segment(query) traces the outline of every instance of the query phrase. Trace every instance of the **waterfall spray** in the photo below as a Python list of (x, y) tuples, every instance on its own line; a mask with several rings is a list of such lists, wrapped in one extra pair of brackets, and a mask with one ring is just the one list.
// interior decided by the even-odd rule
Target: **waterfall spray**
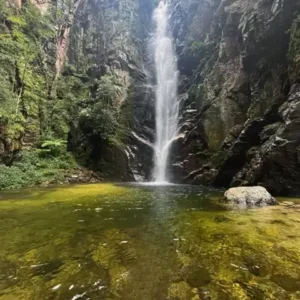
[(154, 177), (156, 182), (168, 182), (167, 165), (172, 141), (175, 137), (177, 132), (179, 107), (177, 92), (178, 84), (178, 80), (177, 59), (172, 34), (168, 23), (170, 19), (168, 5), (167, 1), (161, 0), (154, 12), (154, 19), (156, 26), (154, 41), (155, 67), (157, 84), (156, 91), (156, 131), (155, 154), (155, 164)]

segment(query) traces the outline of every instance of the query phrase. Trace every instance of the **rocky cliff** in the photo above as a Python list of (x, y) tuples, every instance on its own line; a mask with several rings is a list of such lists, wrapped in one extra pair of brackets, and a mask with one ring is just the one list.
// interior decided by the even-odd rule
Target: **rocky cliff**
[(299, 146), (300, 141), (299, 96), (299, 60), (300, 56), (299, 39), (299, 22), (300, 2), (291, 0), (225, 1), (174, 1), (173, 26), (176, 38), (181, 76), (182, 110), (181, 129), (185, 136), (178, 144), (174, 145), (173, 170), (177, 180), (200, 184), (211, 184), (219, 186), (229, 186), (261, 184), (275, 193), (292, 193), (300, 190)]
[[(149, 77), (147, 52), (149, 31), (151, 27), (151, 16), (154, 5), (151, 1), (141, 0), (103, 1), (85, 0), (80, 4), (70, 35), (70, 43), (68, 51), (65, 70), (61, 81), (79, 80), (80, 92), (86, 89), (86, 94), (78, 101), (75, 113), (76, 117), (71, 122), (71, 130), (69, 136), (69, 147), (76, 155), (81, 162), (93, 169), (103, 171), (108, 178), (116, 180), (143, 180), (151, 178), (152, 162), (152, 149), (150, 141), (153, 140), (154, 124), (152, 91), (147, 84)], [(62, 92), (62, 102), (65, 98), (65, 92)]]
[[(0, 68), (1, 79), (0, 96), (0, 162), (11, 165), (20, 149), (33, 149), (40, 146), (40, 140), (59, 139), (67, 141), (69, 151), (73, 153), (79, 163), (103, 174), (109, 180), (151, 180), (153, 165), (153, 144), (155, 136), (153, 85), (155, 81), (149, 53), (149, 36), (152, 31), (152, 13), (157, 1), (151, 0), (89, 0), (57, 1), (10, 1), (0, 0), (0, 61), (4, 62)], [(180, 125), (180, 138), (174, 142), (170, 162), (170, 169), (174, 181), (218, 186), (261, 185), (278, 194), (300, 193), (300, 185), (300, 2), (293, 0), (172, 0), (171, 4), (172, 16), (170, 20), (176, 44), (180, 82), (179, 90), (181, 102)]]
[[(151, 17), (154, 4), (153, 0), (109, 0), (103, 1), (91, 0), (53, 1), (9, 1), (1, 0), (0, 27), (0, 59), (9, 61), (0, 69), (2, 75), (0, 93), (1, 102), (0, 121), (0, 162), (11, 165), (22, 149), (34, 150), (45, 141), (68, 140), (68, 148), (75, 156), (80, 164), (96, 171), (100, 171), (106, 178), (117, 180), (144, 180), (151, 177), (152, 161), (152, 145), (154, 128), (153, 113), (152, 88), (147, 85), (150, 77), (148, 70), (148, 37), (151, 30)], [(16, 49), (15, 54), (11, 52)]]

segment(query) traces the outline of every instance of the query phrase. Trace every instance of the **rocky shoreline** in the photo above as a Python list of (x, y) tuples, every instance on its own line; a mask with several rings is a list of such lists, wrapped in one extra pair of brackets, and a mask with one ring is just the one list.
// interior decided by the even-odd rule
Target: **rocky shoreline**
[(54, 185), (76, 184), (87, 183), (97, 183), (104, 182), (105, 180), (103, 176), (103, 175), (98, 172), (92, 171), (85, 168), (75, 168), (77, 169), (61, 170), (57, 170), (57, 172), (64, 172), (62, 180), (55, 180), (48, 182), (43, 182), (37, 186), (46, 187)]

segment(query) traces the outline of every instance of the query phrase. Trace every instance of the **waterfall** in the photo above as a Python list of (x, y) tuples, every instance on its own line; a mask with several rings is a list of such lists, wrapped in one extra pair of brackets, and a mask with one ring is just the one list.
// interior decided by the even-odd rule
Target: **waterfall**
[(154, 18), (156, 29), (154, 39), (154, 47), (155, 67), (157, 84), (156, 91), (156, 131), (155, 154), (155, 164), (154, 177), (156, 182), (167, 182), (168, 180), (167, 167), (171, 144), (177, 133), (179, 106), (177, 94), (178, 80), (177, 59), (172, 34), (168, 22), (170, 18), (167, 0), (161, 0), (154, 12)]

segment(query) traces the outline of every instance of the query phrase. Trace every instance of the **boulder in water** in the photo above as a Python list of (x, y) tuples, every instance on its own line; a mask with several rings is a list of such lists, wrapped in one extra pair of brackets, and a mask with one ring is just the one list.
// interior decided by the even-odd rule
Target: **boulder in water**
[(275, 198), (263, 187), (259, 186), (255, 186), (251, 187), (243, 187), (231, 188), (225, 192), (224, 197), (225, 195), (225, 201), (244, 205), (273, 205), (277, 204), (277, 202)]

